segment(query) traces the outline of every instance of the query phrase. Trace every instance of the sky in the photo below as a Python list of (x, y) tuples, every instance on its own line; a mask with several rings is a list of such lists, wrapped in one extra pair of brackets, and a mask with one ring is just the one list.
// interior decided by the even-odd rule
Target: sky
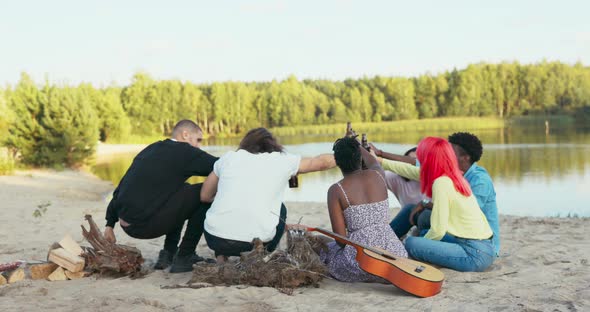
[(129, 84), (135, 72), (146, 72), (156, 79), (177, 79), (199, 83), (234, 80), (245, 81), (267, 81), (289, 77), (339, 80), (369, 76), (413, 76), (426, 73), (435, 74), (455, 68), (463, 68), (471, 63), (513, 61), (533, 63), (545, 60), (590, 65), (590, 1), (501, 0), (491, 1), (464, 0), (408, 1), (296, 0), (292, 1), (270, 0), (151, 1), (147, 0), (52, 1), (0, 0), (0, 85), (17, 83), (21, 72), (27, 72), (39, 83), (47, 79), (55, 83), (74, 84), (87, 81), (97, 86)]

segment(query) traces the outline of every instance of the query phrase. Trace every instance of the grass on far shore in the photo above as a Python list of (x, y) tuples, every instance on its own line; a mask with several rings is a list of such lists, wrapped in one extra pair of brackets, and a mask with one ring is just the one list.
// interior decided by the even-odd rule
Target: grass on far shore
[[(352, 123), (353, 130), (358, 133), (401, 132), (410, 131), (431, 131), (435, 132), (442, 131), (469, 130), (494, 129), (502, 128), (506, 126), (505, 119), (490, 117), (451, 117), (445, 118), (393, 121), (383, 122), (364, 122)], [(339, 124), (319, 125), (314, 125), (272, 128), (271, 131), (278, 136), (309, 135), (329, 135), (340, 134), (344, 132), (346, 128), (346, 123)]]
[[(358, 133), (367, 133), (417, 131), (440, 131), (469, 130), (496, 129), (505, 127), (507, 124), (504, 119), (492, 117), (450, 117), (444, 118), (409, 120), (378, 122), (353, 122), (352, 127)], [(269, 129), (275, 136), (282, 137), (300, 135), (335, 135), (342, 134), (346, 128), (346, 123), (335, 123), (337, 124), (308, 125), (289, 127), (278, 127)], [(118, 141), (109, 141), (108, 144), (149, 144), (166, 138), (166, 136), (160, 135), (131, 135), (126, 138)], [(245, 133), (241, 133), (231, 135), (225, 134), (221, 134), (214, 136), (210, 136), (217, 139), (242, 137)]]
[[(527, 127), (544, 127), (546, 119), (552, 128), (570, 125), (574, 123), (574, 117), (567, 115), (555, 115), (551, 116), (539, 115), (513, 117), (505, 119), (494, 117), (450, 117), (426, 119), (379, 122), (353, 122), (352, 127), (358, 133), (386, 133), (405, 132), (409, 131), (416, 132), (429, 132), (464, 131), (498, 129), (503, 128), (524, 126)], [(270, 129), (274, 135), (280, 137), (314, 135), (335, 135), (342, 134), (346, 127), (346, 123), (335, 123), (337, 124), (308, 125), (289, 127), (278, 127)], [(164, 136), (148, 136), (132, 135), (119, 142), (107, 142), (110, 144), (147, 144), (167, 138)], [(242, 137), (244, 133), (231, 135), (225, 134), (220, 134), (216, 136), (210, 136), (217, 139)]]

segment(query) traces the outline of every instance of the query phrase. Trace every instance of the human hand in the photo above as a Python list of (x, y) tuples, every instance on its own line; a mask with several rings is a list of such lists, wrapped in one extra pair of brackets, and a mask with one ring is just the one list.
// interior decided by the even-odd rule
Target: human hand
[(378, 160), (379, 159), (374, 150), (371, 148), (369, 151), (369, 152), (374, 158)]
[(374, 151), (375, 156), (381, 157), (382, 155), (382, 151), (374, 146), (372, 143), (369, 143), (370, 150), (373, 152)]
[(424, 209), (424, 208), (421, 202), (420, 202), (413, 208), (411, 213), (410, 214), (409, 219), (409, 223), (412, 225), (417, 225), (415, 224), (414, 223), (414, 216), (419, 213), (423, 211)]
[(115, 242), (116, 244), (116, 239), (113, 228), (109, 226), (108, 226), (106, 227), (105, 228), (104, 235), (107, 241), (108, 241), (114, 244)]

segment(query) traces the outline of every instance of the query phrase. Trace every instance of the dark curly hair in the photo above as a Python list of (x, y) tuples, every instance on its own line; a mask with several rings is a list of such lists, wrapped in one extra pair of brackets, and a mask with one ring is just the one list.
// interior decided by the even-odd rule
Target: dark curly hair
[(240, 142), (239, 149), (243, 149), (253, 154), (279, 152), (283, 152), (283, 148), (269, 130), (265, 128), (261, 127), (260, 128), (256, 128), (249, 131)]
[(458, 132), (449, 136), (448, 139), (449, 142), (456, 145), (460, 147), (464, 150), (466, 154), (470, 156), (472, 162), (476, 162), (480, 160), (483, 153), (483, 149), (482, 144), (478, 137), (473, 134), (466, 132)]
[(417, 147), (414, 147), (408, 150), (404, 153), (404, 156), (409, 156), (409, 154), (413, 152), (415, 153), (417, 149)]
[(334, 156), (336, 164), (340, 168), (343, 173), (350, 173), (360, 169), (361, 167), (361, 157), (360, 144), (355, 138), (351, 137), (344, 137), (335, 141), (333, 148)]

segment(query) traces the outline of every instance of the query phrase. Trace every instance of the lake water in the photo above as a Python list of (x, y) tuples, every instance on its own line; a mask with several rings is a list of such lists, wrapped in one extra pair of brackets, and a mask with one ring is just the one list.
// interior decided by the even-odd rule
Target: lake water
[[(496, 188), (498, 208), (501, 214), (525, 216), (581, 216), (590, 217), (590, 128), (570, 128), (553, 129), (547, 135), (544, 128), (516, 128), (487, 131), (473, 131), (484, 142), (484, 154), (478, 164), (486, 168), (492, 177)], [(328, 188), (341, 178), (340, 170), (334, 169), (328, 171), (299, 175), (299, 188), (286, 190), (285, 201), (325, 202)], [(312, 156), (322, 153), (330, 153), (335, 137), (323, 136), (308, 136), (304, 137), (285, 137), (279, 138), (288, 152), (305, 156)], [(416, 145), (420, 138), (429, 135), (447, 137), (448, 132), (428, 133), (403, 133), (372, 135), (368, 134), (370, 140), (380, 149), (399, 154)], [(116, 185), (131, 163), (135, 153), (126, 153), (97, 159), (92, 171), (100, 178), (111, 181)], [(205, 142), (204, 150), (218, 156), (237, 147), (239, 139), (212, 139)], [(400, 205), (390, 192), (390, 205), (396, 207)], [(190, 183), (202, 182), (204, 178), (191, 178)]]

